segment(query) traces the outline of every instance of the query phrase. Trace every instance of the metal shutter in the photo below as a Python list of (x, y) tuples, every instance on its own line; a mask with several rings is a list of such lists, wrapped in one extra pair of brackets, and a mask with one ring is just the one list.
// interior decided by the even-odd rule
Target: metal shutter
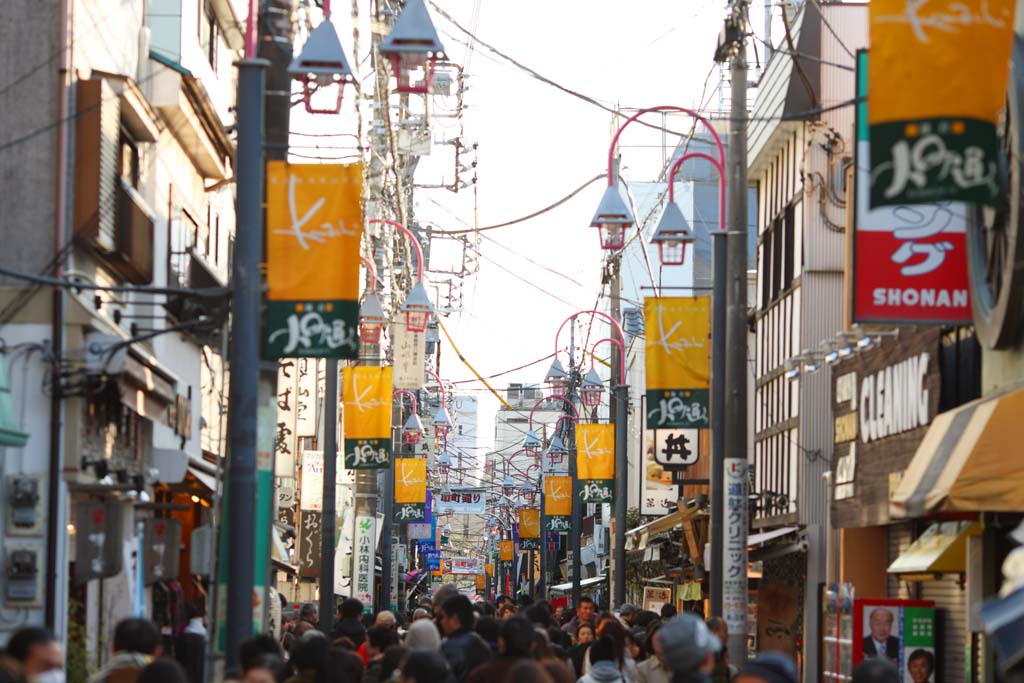
[[(913, 525), (909, 522), (905, 522), (888, 526), (888, 564), (891, 565), (911, 544), (913, 540)], [(911, 591), (906, 582), (900, 582), (896, 576), (889, 574), (887, 578), (887, 597), (893, 599), (912, 599), (916, 597)]]
[(935, 602), (937, 624), (942, 641), (937, 643), (938, 657), (942, 667), (936, 680), (947, 681), (965, 681), (965, 650), (970, 641), (970, 635), (967, 626), (967, 609), (966, 590), (962, 589), (958, 575), (952, 575), (936, 580), (921, 582), (921, 599)]

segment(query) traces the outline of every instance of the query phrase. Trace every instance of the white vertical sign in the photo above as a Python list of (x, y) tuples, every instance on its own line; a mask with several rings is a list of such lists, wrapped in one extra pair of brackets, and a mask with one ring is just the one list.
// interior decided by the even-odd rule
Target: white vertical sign
[(725, 458), (724, 463), (725, 504), (723, 556), (721, 564), (721, 579), (723, 587), (723, 617), (727, 623), (730, 634), (747, 634), (748, 564), (747, 543), (748, 503), (747, 460), (740, 458)]
[(311, 451), (307, 450), (302, 453), (302, 470), (300, 496), (300, 509), (315, 511), (322, 509), (324, 474), (324, 461), (322, 451)]
[(363, 603), (365, 613), (374, 613), (373, 598), (374, 570), (374, 561), (377, 535), (376, 520), (375, 516), (357, 516), (354, 542), (355, 548), (355, 585), (352, 595)]
[(275, 475), (281, 477), (294, 477), (296, 465), (296, 433), (297, 373), (297, 361), (293, 359), (285, 359), (279, 362), (279, 371), (277, 383), (277, 416), (275, 440)]
[(347, 595), (351, 593), (352, 579), (352, 564), (351, 560), (353, 551), (353, 516), (354, 510), (350, 507), (346, 507), (343, 511), (338, 526), (340, 537), (335, 554), (335, 593), (342, 595)]
[(422, 389), (425, 384), (425, 333), (408, 332), (403, 315), (394, 317), (390, 327), (391, 333), (393, 360), (393, 384), (394, 388), (415, 389)]
[(311, 358), (300, 358), (296, 360), (297, 384), (296, 407), (296, 420), (295, 437), (315, 437), (317, 433), (317, 413), (318, 409), (317, 392), (318, 368), (317, 359)]

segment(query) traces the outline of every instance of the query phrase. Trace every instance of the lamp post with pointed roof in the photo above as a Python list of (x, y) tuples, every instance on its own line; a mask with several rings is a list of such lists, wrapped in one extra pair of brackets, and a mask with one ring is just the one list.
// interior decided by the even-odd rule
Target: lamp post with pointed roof
[[(307, 112), (314, 114), (336, 114), (340, 112), (343, 98), (344, 85), (353, 80), (353, 75), (336, 31), (330, 19), (330, 1), (325, 0), (323, 10), (324, 19), (311, 33), (298, 56), (293, 59), (288, 69), (289, 76), (302, 83), (304, 104)], [(312, 96), (321, 89), (331, 85), (337, 85), (337, 94), (332, 106), (317, 106), (313, 104)]]
[[(380, 53), (390, 60), (393, 75), (396, 80), (396, 92), (402, 93), (425, 94), (429, 93), (433, 80), (436, 61), (445, 58), (444, 49), (423, 0), (406, 0), (402, 9), (389, 34), (382, 42), (379, 48)], [(414, 83), (412, 79), (417, 71), (422, 71), (423, 81)]]
[(406, 326), (408, 331), (417, 333), (425, 331), (433, 312), (433, 307), (423, 283), (423, 270), (424, 262), (422, 249), (414, 234), (405, 226), (393, 220), (373, 218), (368, 220), (369, 224), (386, 224), (398, 230), (406, 237), (417, 258), (417, 280), (400, 309), (405, 314)]

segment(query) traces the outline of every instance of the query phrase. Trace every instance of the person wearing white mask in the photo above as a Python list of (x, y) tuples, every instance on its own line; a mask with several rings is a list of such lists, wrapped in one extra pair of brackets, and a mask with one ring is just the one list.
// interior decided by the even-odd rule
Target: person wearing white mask
[(6, 652), (10, 657), (18, 662), (28, 683), (64, 683), (65, 679), (63, 648), (48, 630), (38, 627), (25, 627), (13, 634), (7, 645)]

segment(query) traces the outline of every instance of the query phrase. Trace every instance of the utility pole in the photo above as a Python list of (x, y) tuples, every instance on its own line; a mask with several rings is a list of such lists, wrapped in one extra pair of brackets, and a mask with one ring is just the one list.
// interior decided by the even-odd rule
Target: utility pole
[(336, 610), (334, 598), (335, 588), (335, 544), (337, 520), (336, 484), (337, 474), (338, 359), (328, 358), (325, 363), (326, 369), (324, 401), (323, 485), (322, 500), (322, 513), (319, 622), (321, 630), (330, 634), (333, 627)]
[[(570, 541), (569, 545), (572, 556), (570, 564), (572, 575), (572, 604), (575, 609), (579, 607), (581, 596), (581, 559), (580, 555), (582, 534), (582, 505), (577, 488), (578, 476), (575, 429), (569, 428), (569, 440), (565, 442), (569, 453), (569, 460), (571, 478), (573, 489), (572, 493), (571, 524), (571, 532), (567, 535)], [(568, 391), (566, 396), (570, 402), (574, 402), (577, 378), (577, 372), (575, 364), (575, 318), (570, 322), (569, 379)], [(569, 406), (563, 408), (566, 414), (570, 414)]]
[(731, 85), (730, 133), (727, 154), (728, 200), (728, 258), (726, 342), (727, 346), (726, 371), (727, 393), (725, 398), (727, 422), (724, 439), (724, 480), (727, 494), (716, 504), (725, 504), (729, 512), (722, 517), (728, 522), (720, 561), (724, 614), (730, 632), (728, 647), (733, 664), (741, 664), (746, 661), (748, 579), (747, 568), (748, 499), (747, 492), (747, 380), (749, 372), (747, 357), (748, 313), (747, 309), (748, 223), (747, 196), (747, 75), (745, 20), (747, 0), (732, 0), (724, 34), (735, 36), (730, 57)]
[(403, 413), (404, 403), (399, 395), (399, 404), (397, 408), (393, 408), (393, 421), (392, 434), (393, 452), (388, 466), (384, 471), (382, 497), (383, 514), (381, 538), (382, 543), (381, 584), (381, 602), (379, 606), (380, 610), (390, 610), (392, 585), (391, 578), (393, 570), (392, 561), (392, 532), (394, 524), (394, 476), (396, 464), (395, 460), (400, 449), (404, 448), (404, 444), (401, 438), (401, 428), (404, 424)]
[[(626, 602), (626, 563), (625, 540), (628, 491), (628, 385), (618, 383), (625, 367), (624, 340), (622, 350), (613, 354), (610, 383), (613, 388), (614, 401), (610, 407), (610, 418), (615, 427), (615, 458), (614, 511), (615, 531), (613, 535), (613, 557), (614, 563), (613, 584), (613, 596), (609, 608), (613, 610)], [(617, 321), (621, 320), (621, 256), (617, 255), (609, 262), (610, 276), (610, 316)]]
[(236, 203), (237, 226), (232, 278), (232, 323), (229, 356), (231, 375), (229, 402), (228, 510), (225, 521), (228, 535), (227, 573), (229, 577), (225, 631), (225, 653), (228, 670), (237, 668), (240, 642), (253, 635), (253, 596), (255, 580), (256, 460), (261, 328), (261, 286), (260, 267), (263, 246), (264, 102), (265, 72), (270, 63), (263, 59), (248, 58), (238, 61), (236, 181), (237, 192)]

